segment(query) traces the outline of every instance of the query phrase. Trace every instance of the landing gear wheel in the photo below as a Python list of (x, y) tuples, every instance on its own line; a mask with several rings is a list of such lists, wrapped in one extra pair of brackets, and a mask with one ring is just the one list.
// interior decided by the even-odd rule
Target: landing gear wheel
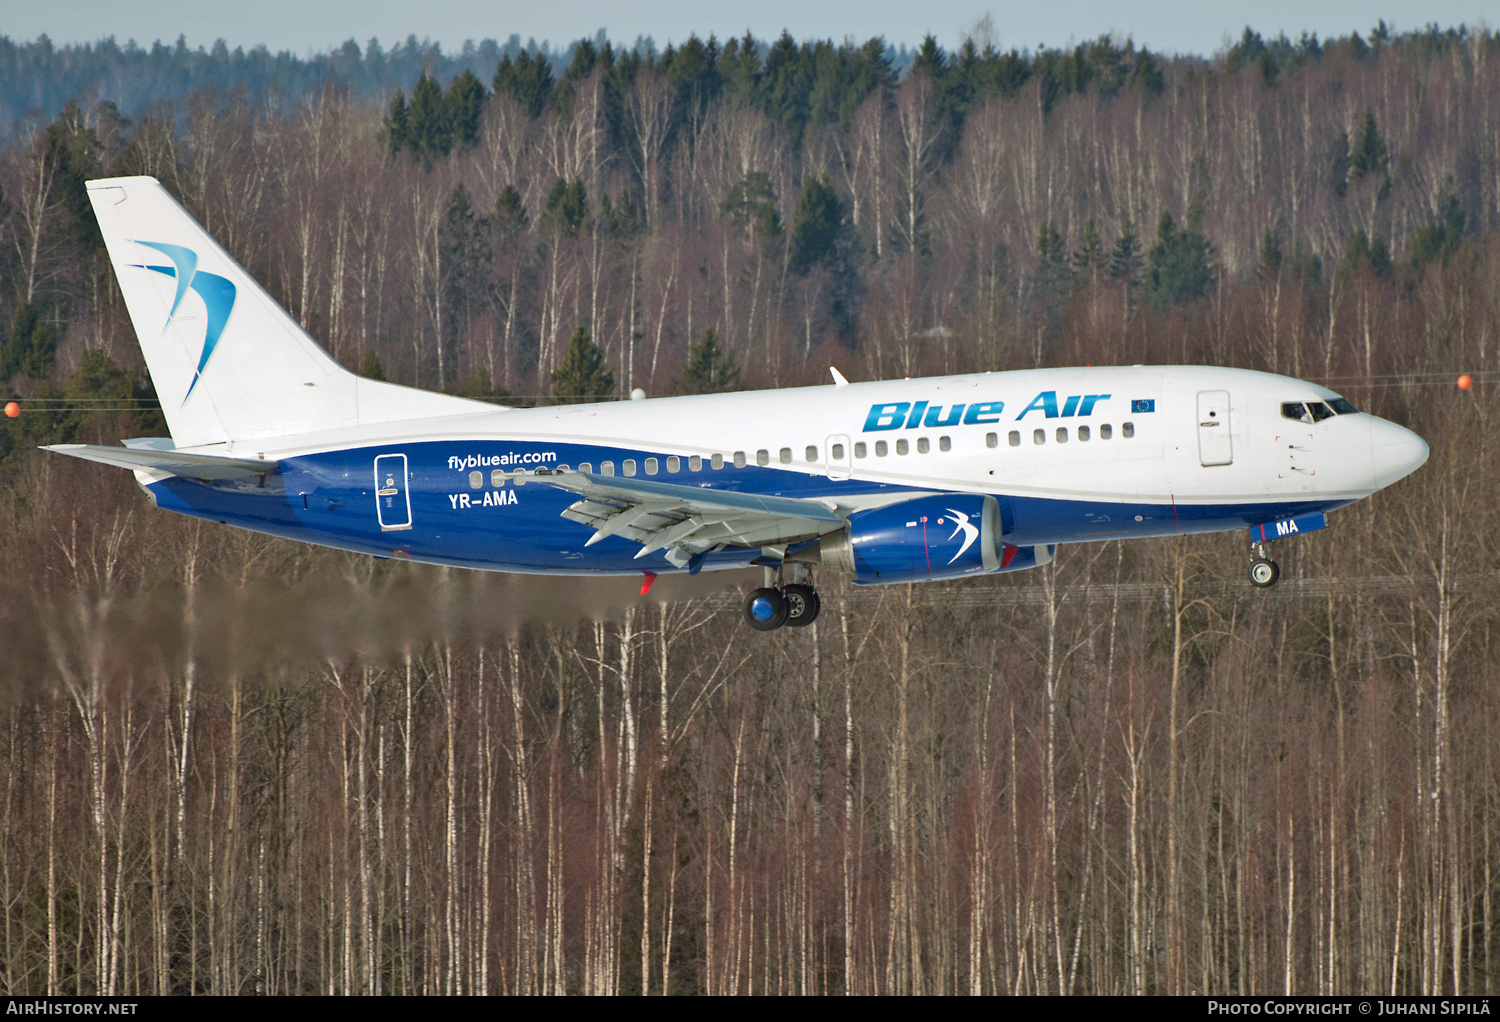
[(809, 585), (795, 584), (786, 585), (782, 592), (789, 611), (785, 623), (789, 627), (802, 627), (812, 624), (817, 618), (821, 608), (821, 600), (815, 589)]
[(1270, 588), (1276, 584), (1280, 575), (1279, 567), (1275, 561), (1264, 557), (1256, 557), (1251, 560), (1249, 571), (1249, 578), (1253, 586), (1261, 588)]
[(767, 631), (775, 630), (788, 621), (788, 602), (779, 591), (773, 588), (757, 588), (748, 595), (744, 608), (744, 616), (746, 623), (756, 630)]

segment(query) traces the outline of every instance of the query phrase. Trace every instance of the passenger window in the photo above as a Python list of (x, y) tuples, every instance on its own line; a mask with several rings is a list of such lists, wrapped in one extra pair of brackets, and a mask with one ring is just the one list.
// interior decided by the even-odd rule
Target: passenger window
[(1300, 402), (1290, 402), (1281, 404), (1281, 413), (1282, 417), (1295, 421), (1310, 423), (1313, 421), (1311, 416), (1306, 410), (1304, 405)]
[(587, 472), (591, 473), (593, 470), (592, 464), (588, 463), (581, 463), (579, 467), (579, 472)]
[(1069, 438), (1068, 428), (1064, 427), (1059, 427), (1056, 431), (1056, 439), (1058, 443), (1067, 443)]
[(480, 489), (483, 485), (483, 476), (480, 471), (474, 470), (469, 475), (469, 484), (472, 489)]
[(602, 475), (612, 477), (615, 473), (615, 467), (613, 461), (604, 461), (601, 466)]
[(1320, 422), (1332, 417), (1336, 414), (1325, 404), (1321, 402), (1312, 402), (1307, 405), (1311, 412), (1314, 422)]
[(885, 457), (888, 453), (888, 446), (886, 441), (882, 440), (875, 443), (875, 455), (878, 457)]
[(909, 454), (909, 443), (905, 438), (897, 440), (896, 449), (897, 454), (903, 456)]
[(1014, 447), (1019, 447), (1021, 443), (1021, 437), (1019, 431), (1010, 431), (1008, 437), (1009, 446)]
[(656, 475), (658, 471), (658, 459), (654, 458), (645, 458), (644, 466), (646, 474), (650, 476)]
[(1044, 429), (1039, 428), (1034, 430), (1034, 434), (1033, 437), (1035, 445), (1044, 445), (1046, 441), (1046, 434)]
[(679, 473), (681, 465), (679, 456), (669, 456), (666, 460), (666, 466), (668, 473)]
[(782, 447), (779, 452), (779, 460), (781, 464), (791, 464), (792, 460), (792, 449), (788, 447)]
[(723, 455), (719, 453), (712, 454), (711, 463), (712, 470), (722, 470), (724, 463)]
[(1134, 437), (1134, 427), (1132, 422), (1126, 422), (1122, 424), (1121, 434), (1123, 438), (1129, 439)]
[(831, 446), (830, 456), (831, 460), (838, 461), (842, 460), (845, 455), (845, 448), (843, 444), (835, 444)]
[(513, 476), (514, 484), (518, 487), (524, 485), (525, 481), (526, 471), (522, 469), (516, 469)]
[(986, 447), (992, 449), (998, 447), (999, 439), (997, 433), (988, 433), (986, 436)]
[(627, 477), (632, 477), (636, 475), (637, 469), (637, 462), (633, 459), (627, 459), (623, 461), (623, 474)]
[(808, 445), (805, 450), (805, 460), (810, 463), (816, 463), (819, 459), (819, 450), (817, 446)]
[(867, 457), (867, 445), (863, 442), (856, 442), (854, 445), (854, 454), (856, 458), (863, 459)]
[(747, 462), (745, 452), (741, 451), (736, 451), (733, 455), (733, 463), (736, 468), (742, 468), (746, 466)]
[(1101, 440), (1108, 440), (1112, 438), (1112, 426), (1109, 424), (1102, 424), (1099, 428), (1099, 435)]
[(506, 473), (501, 469), (494, 469), (491, 474), (491, 486), (498, 488), (503, 487), (506, 480)]
[(702, 470), (702, 461), (701, 456), (689, 456), (689, 470), (692, 472), (698, 472)]
[(1077, 428), (1077, 437), (1080, 442), (1085, 442), (1089, 440), (1091, 436), (1090, 427), (1087, 425), (1082, 425)]
[(930, 452), (930, 447), (929, 438), (923, 437), (918, 439), (918, 453), (925, 454)]
[(767, 466), (769, 463), (769, 452), (765, 449), (757, 450), (756, 459), (758, 466)]
[[(951, 438), (948, 436), (943, 436), (939, 438), (939, 449), (943, 452), (947, 452), (951, 450)], [(989, 446), (995, 446), (992, 442)]]
[(1354, 414), (1359, 411), (1351, 402), (1344, 398), (1333, 398), (1328, 403), (1333, 410), (1338, 415)]
[(555, 467), (553, 471), (566, 471), (570, 470), (570, 466), (566, 464), (562, 464)]

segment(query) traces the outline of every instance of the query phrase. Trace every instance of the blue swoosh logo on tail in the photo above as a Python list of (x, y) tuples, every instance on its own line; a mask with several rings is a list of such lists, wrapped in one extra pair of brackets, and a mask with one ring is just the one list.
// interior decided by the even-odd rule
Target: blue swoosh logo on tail
[(170, 244), (140, 241), (136, 243), (158, 251), (172, 259), (173, 266), (136, 264), (143, 268), (176, 278), (176, 289), (165, 329), (171, 322), (188, 290), (196, 292), (204, 302), (207, 313), (207, 322), (203, 346), (193, 377), (183, 402), (192, 394), (226, 326), (236, 298), (236, 287), (230, 280), (217, 274), (197, 270), (198, 255), (191, 249)]

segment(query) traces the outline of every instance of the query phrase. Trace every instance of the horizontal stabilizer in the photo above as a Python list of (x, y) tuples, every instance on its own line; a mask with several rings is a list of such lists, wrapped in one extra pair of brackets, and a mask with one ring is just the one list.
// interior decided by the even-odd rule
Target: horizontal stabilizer
[(108, 465), (134, 470), (153, 470), (187, 478), (223, 480), (264, 476), (277, 470), (278, 462), (271, 460), (245, 459), (185, 453), (170, 450), (130, 449), (98, 445), (61, 444), (47, 446), (42, 449)]

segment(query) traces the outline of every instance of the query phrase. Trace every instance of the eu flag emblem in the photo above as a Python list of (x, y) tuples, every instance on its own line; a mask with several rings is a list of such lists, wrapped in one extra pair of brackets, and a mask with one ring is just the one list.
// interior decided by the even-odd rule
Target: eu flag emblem
[(1154, 399), (1133, 399), (1131, 403), (1131, 409), (1132, 413), (1151, 413), (1155, 411), (1155, 403)]

